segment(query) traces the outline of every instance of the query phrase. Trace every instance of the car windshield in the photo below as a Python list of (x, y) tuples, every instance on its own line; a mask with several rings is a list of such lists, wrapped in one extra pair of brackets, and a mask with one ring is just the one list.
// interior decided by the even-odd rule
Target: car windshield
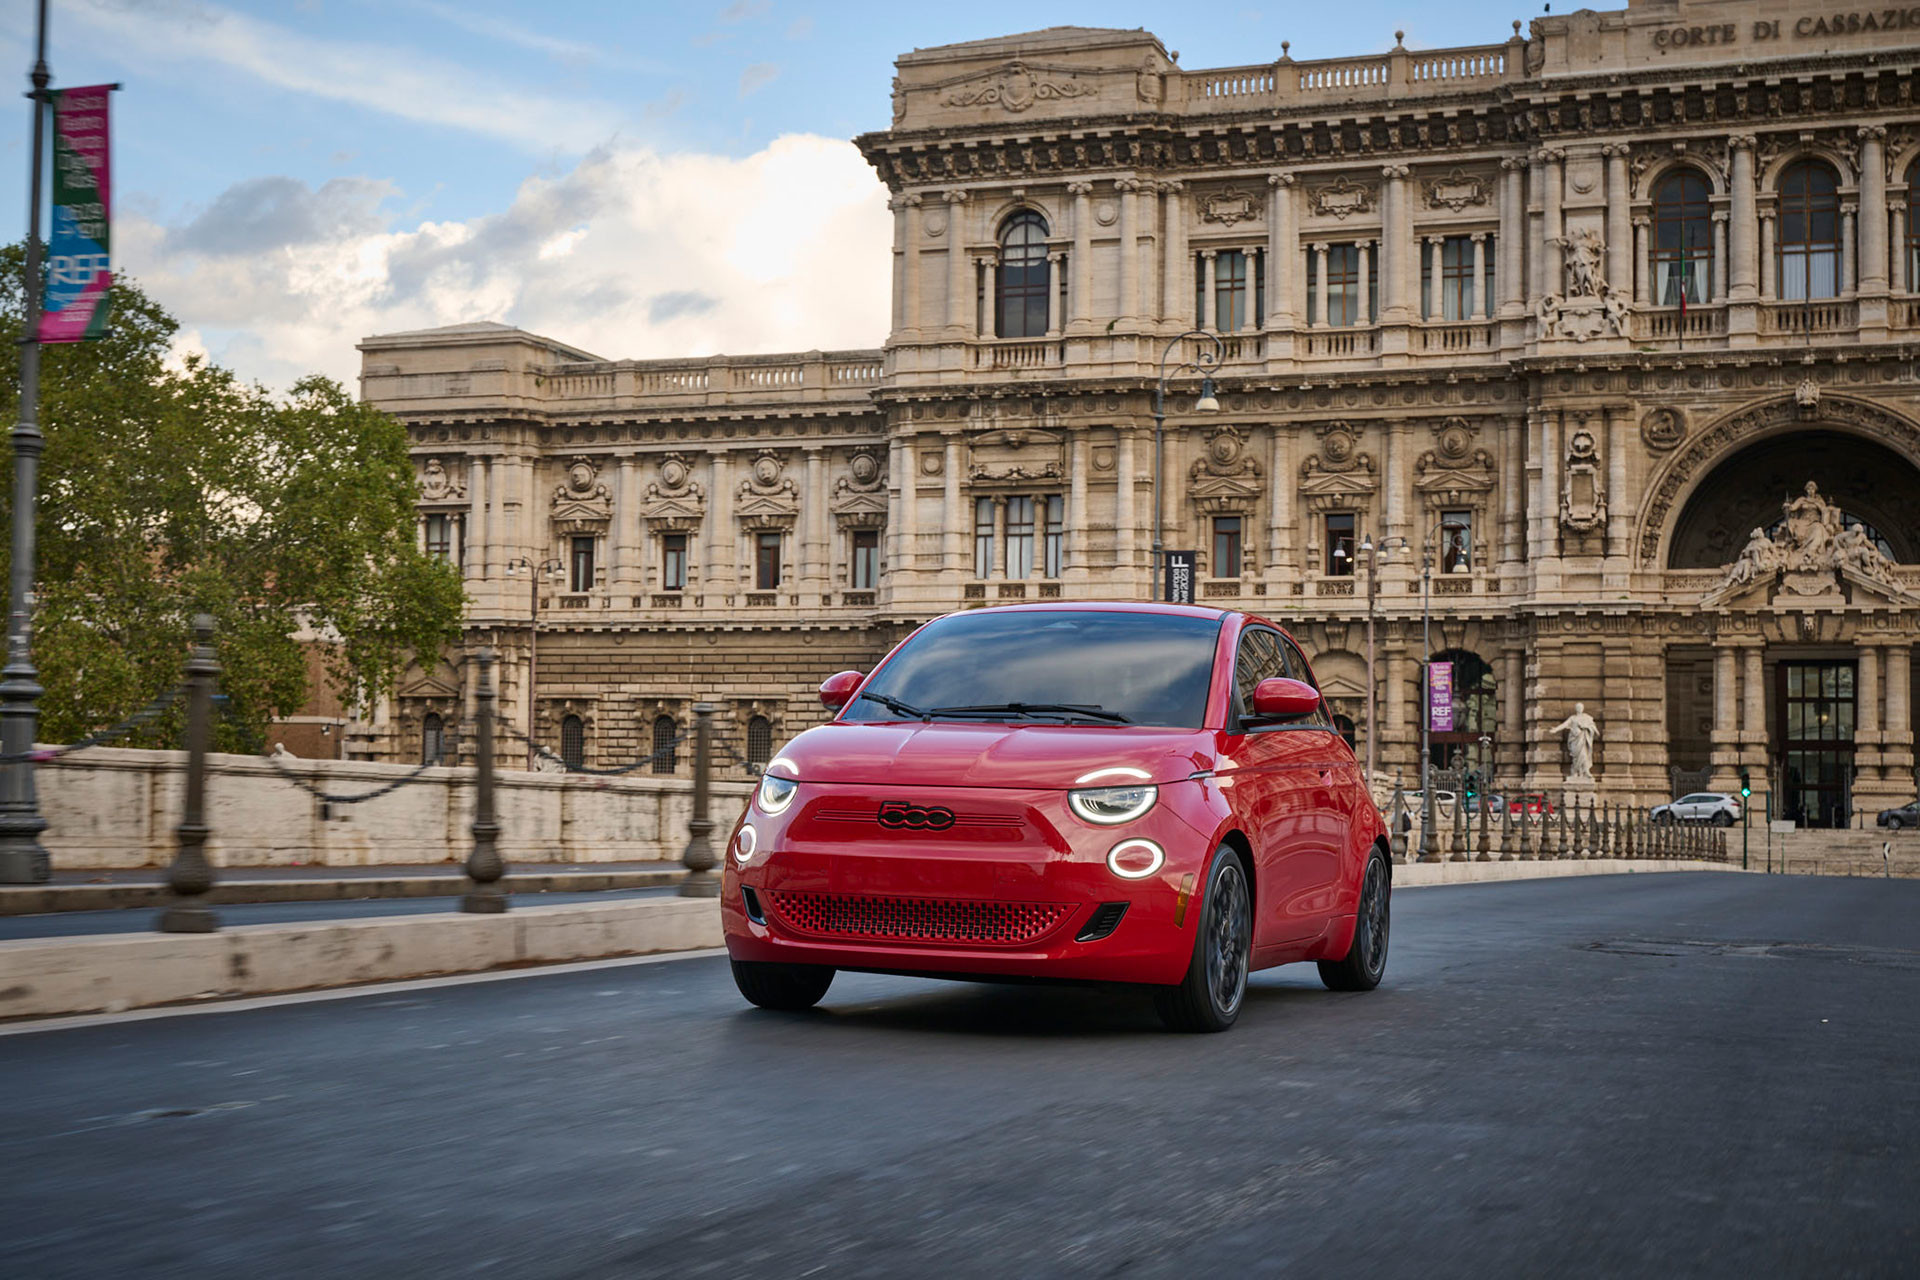
[(1203, 723), (1221, 619), (1137, 612), (988, 610), (948, 616), (928, 624), (872, 677), (842, 715), (845, 721), (865, 721), (921, 718), (1114, 725), (1126, 724), (1194, 728)]

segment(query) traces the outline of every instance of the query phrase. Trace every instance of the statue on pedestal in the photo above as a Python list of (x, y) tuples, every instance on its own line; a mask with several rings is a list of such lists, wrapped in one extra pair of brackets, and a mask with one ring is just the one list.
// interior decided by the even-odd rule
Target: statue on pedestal
[(1597, 722), (1585, 712), (1583, 703), (1576, 702), (1573, 713), (1550, 731), (1566, 734), (1566, 746), (1570, 759), (1570, 767), (1566, 775), (1567, 782), (1592, 782), (1593, 747), (1598, 735)]

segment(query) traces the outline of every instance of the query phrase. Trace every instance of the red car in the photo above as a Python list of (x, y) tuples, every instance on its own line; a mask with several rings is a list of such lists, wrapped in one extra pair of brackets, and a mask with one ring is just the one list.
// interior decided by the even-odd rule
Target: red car
[(1184, 606), (1054, 603), (969, 611), (933, 619), (900, 644), (869, 676), (844, 671), (822, 683), (821, 698), (839, 716), (798, 736), (773, 758), (726, 846), (722, 903), (725, 937), (739, 990), (759, 1007), (803, 1010), (822, 999), (837, 969), (976, 980), (1049, 979), (1149, 985), (1163, 1020), (1176, 1030), (1223, 1031), (1238, 1018), (1250, 970), (1310, 960), (1333, 990), (1370, 990), (1381, 981), (1387, 953), (1391, 875), (1384, 827), (1297, 645), (1274, 624), (1244, 614)]

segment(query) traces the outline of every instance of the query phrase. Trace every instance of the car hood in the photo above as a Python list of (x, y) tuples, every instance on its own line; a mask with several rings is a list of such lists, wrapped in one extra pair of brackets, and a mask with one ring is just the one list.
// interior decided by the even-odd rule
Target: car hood
[[(783, 747), (777, 758), (791, 763), (791, 772), (801, 780), (834, 783), (1065, 789), (1095, 771), (1123, 767), (1140, 769), (1156, 784), (1169, 783), (1213, 767), (1210, 734), (1202, 730), (1141, 727), (1089, 727), (1036, 724), (1016, 725), (938, 721), (931, 723), (852, 722), (828, 724), (808, 730)], [(1131, 779), (1116, 775), (1091, 785), (1121, 785)]]

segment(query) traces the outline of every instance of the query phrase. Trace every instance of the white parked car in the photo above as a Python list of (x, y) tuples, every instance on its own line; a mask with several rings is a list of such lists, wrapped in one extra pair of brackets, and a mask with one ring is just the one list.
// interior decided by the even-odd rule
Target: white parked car
[(1711, 823), (1725, 828), (1740, 821), (1742, 813), (1740, 798), (1734, 794), (1701, 792), (1688, 794), (1667, 804), (1653, 807), (1650, 816), (1652, 823), (1662, 825), (1680, 822)]

